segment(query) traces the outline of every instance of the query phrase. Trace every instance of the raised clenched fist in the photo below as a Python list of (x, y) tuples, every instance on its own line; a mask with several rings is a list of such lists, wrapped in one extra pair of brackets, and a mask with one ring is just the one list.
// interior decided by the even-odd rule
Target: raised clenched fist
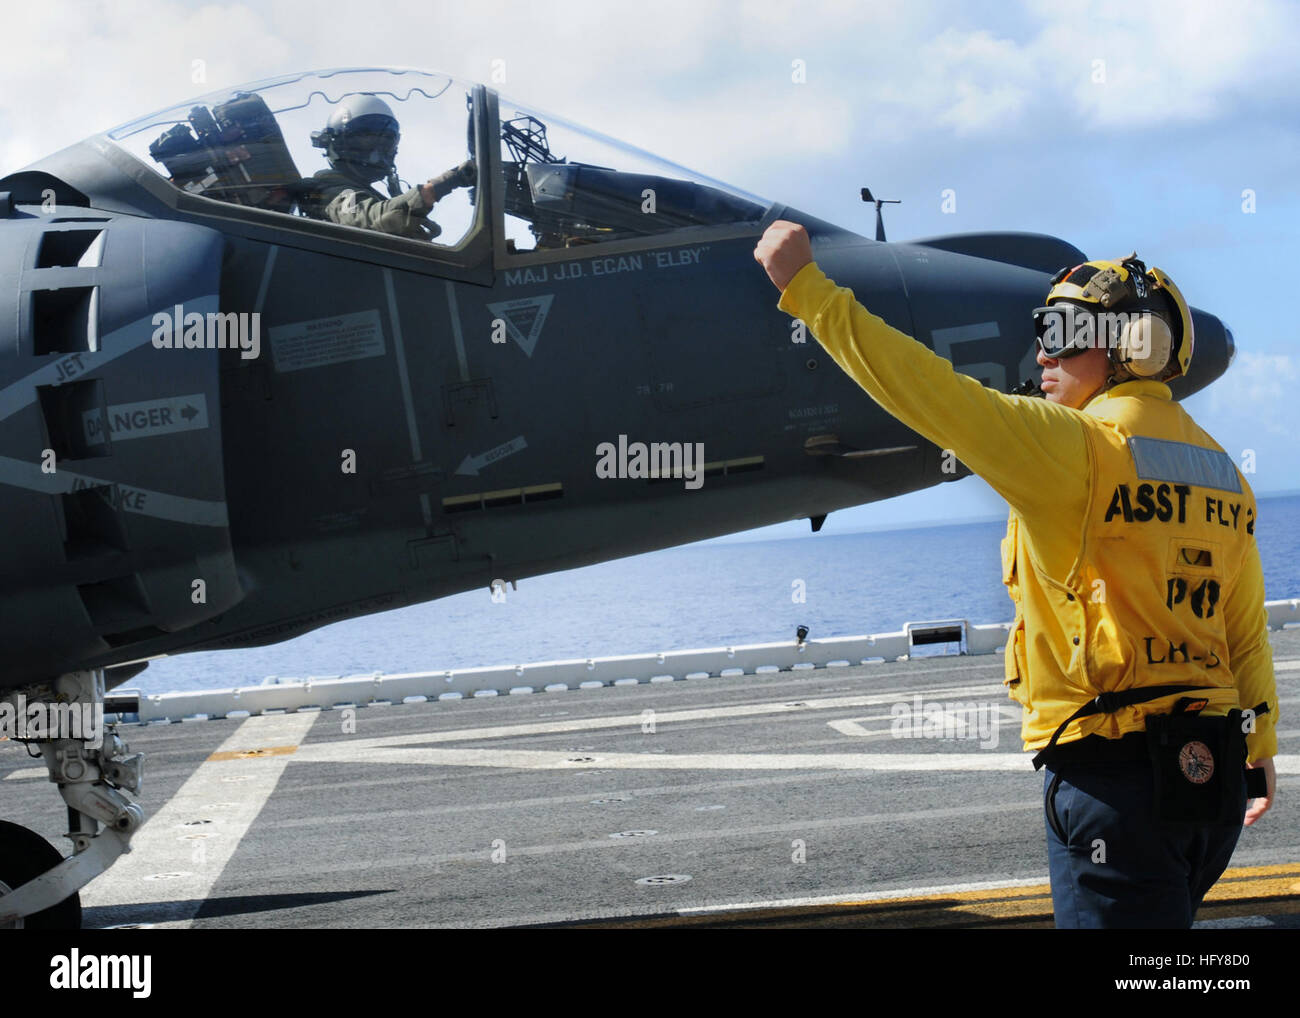
[(761, 264), (776, 287), (783, 291), (801, 268), (813, 261), (811, 246), (807, 232), (803, 226), (789, 221), (777, 220), (767, 228), (756, 247), (754, 254), (756, 260)]

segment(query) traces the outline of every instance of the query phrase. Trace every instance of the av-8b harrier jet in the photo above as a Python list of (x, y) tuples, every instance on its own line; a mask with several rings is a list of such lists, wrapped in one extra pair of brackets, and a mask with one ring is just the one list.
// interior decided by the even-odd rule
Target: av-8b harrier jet
[[(9, 537), (0, 550), (1, 707), (92, 708), (157, 655), (272, 644), (337, 620), (801, 517), (818, 529), (827, 513), (955, 479), (938, 449), (884, 413), (781, 312), (752, 250), (766, 225), (781, 217), (807, 226), (821, 267), (883, 318), (999, 391), (1034, 371), (1032, 316), (1055, 270), (1087, 260), (1075, 246), (1053, 237), (1020, 233), (967, 234), (895, 244), (864, 236), (744, 192), (440, 74), (363, 68), (295, 74), (206, 96), (110, 130), (0, 179), (0, 518)], [(118, 739), (52, 725), (24, 732), (68, 804), (73, 853), (67, 858), (27, 828), (0, 822), (0, 924), (77, 925), (80, 887), (113, 863), (140, 824), (141, 761)], [(1170, 383), (1179, 398), (1221, 375), (1233, 355), (1232, 335), (1215, 316), (1195, 310), (1196, 355), (1191, 375)]]

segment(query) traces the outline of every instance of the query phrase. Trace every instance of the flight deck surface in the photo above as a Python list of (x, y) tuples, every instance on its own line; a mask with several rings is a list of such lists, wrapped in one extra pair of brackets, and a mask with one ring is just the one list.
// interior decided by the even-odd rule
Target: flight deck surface
[[(81, 892), (86, 928), (138, 925), (226, 928), (492, 927), (549, 924), (992, 928), (1051, 926), (1040, 775), (1020, 747), (1018, 707), (1004, 696), (1000, 656), (960, 656), (553, 692), (119, 728), (133, 749), (147, 754), (143, 807), (150, 819), (133, 840), (133, 851)], [(1230, 867), (1199, 912), (1198, 925), (1300, 928), (1300, 824), (1293, 800), (1299, 787), (1300, 630), (1271, 632), (1281, 704), (1277, 801), (1272, 811), (1243, 833)], [(22, 821), (66, 851), (64, 807), (22, 745), (0, 742), (0, 816)]]

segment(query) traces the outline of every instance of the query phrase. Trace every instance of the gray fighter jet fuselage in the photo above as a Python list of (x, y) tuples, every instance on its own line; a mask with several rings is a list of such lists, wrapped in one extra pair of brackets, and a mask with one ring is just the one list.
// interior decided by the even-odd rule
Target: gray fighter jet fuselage
[[(366, 69), (304, 73), (214, 94), (131, 122), (0, 178), (0, 508), (9, 538), (0, 549), (1, 712), (32, 700), (59, 707), (94, 706), (157, 655), (274, 643), (338, 620), (778, 522), (824, 515), (960, 477), (949, 456), (884, 412), (783, 312), (752, 251), (765, 226), (781, 217), (807, 226), (819, 265), (877, 315), (1000, 392), (1034, 372), (1031, 317), (1056, 269), (1086, 260), (1071, 243), (1034, 233), (967, 234), (901, 243), (875, 241), (510, 103), (489, 89), (422, 72)], [(45, 730), (30, 735), (67, 805), (73, 854), (65, 858), (34, 831), (0, 820), (0, 925), (77, 926), (80, 888), (119, 857), (142, 822), (140, 761), (117, 735)], [(1196, 310), (1193, 372), (1170, 386), (1180, 398), (1218, 378), (1233, 355), (1232, 336), (1215, 316)], [(455, 168), (416, 193), (398, 177), (396, 167)], [(388, 199), (370, 184), (385, 176)]]
[[(0, 469), (7, 529), (0, 631), (8, 653), (0, 688), (14, 688), (77, 669), (107, 668), (110, 687), (136, 669), (113, 667), (162, 654), (273, 643), (341, 619), (796, 518), (811, 518), (963, 476), (941, 470), (939, 450), (882, 411), (782, 312), (751, 252), (766, 223), (782, 217), (808, 226), (821, 268), (884, 319), (1002, 392), (1033, 370), (1030, 310), (1043, 298), (1051, 272), (1086, 259), (1072, 244), (1039, 234), (982, 234), (883, 244), (780, 205), (748, 201), (702, 183), (564, 160), (537, 143), (539, 119), (510, 118), (492, 90), (467, 90), (468, 153), (478, 161), (470, 222), (459, 245), (432, 244), (292, 214), (285, 192), (203, 188), (235, 157), (200, 146), (193, 180), (132, 154), (114, 131), (74, 146), (0, 180), (0, 345)], [(1180, 397), (1218, 377), (1231, 358), (1231, 338), (1216, 317), (1197, 310), (1194, 373), (1172, 386)], [(668, 454), (703, 452), (694, 476), (636, 476), (637, 449)], [(531, 251), (507, 236), (506, 220), (532, 228)], [(134, 133), (151, 138), (180, 119), (160, 115)], [(350, 90), (346, 72), (325, 72), (335, 97)], [(532, 145), (501, 145), (522, 124), (532, 130)]]

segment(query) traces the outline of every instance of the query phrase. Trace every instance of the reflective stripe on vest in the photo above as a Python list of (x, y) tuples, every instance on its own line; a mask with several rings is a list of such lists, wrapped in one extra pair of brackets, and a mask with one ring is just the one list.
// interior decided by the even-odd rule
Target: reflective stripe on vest
[(1201, 447), (1178, 441), (1131, 435), (1126, 438), (1139, 478), (1187, 484), (1239, 493), (1242, 489), (1234, 462), (1225, 452)]

